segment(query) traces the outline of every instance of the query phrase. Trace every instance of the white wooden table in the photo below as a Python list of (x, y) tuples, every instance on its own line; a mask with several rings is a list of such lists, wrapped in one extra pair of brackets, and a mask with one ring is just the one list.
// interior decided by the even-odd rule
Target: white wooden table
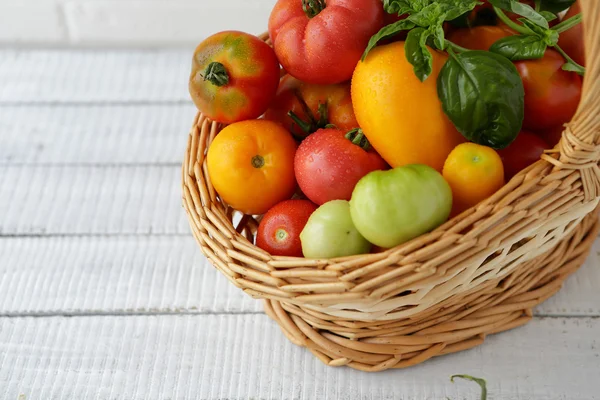
[(310, 353), (287, 342), (276, 325), (263, 314), (261, 304), (240, 292), (208, 265), (191, 237), (180, 201), (179, 168), (194, 110), (187, 97), (186, 85), (190, 56), (188, 51), (130, 51), (0, 50), (0, 399), (96, 399), (432, 399), (477, 399), (478, 386), (465, 382), (449, 383), (449, 375), (465, 373), (488, 379), (490, 399), (600, 399), (600, 241), (582, 270), (569, 280), (561, 293), (536, 310), (536, 319), (526, 327), (489, 338), (484, 346), (468, 352), (439, 358), (408, 370), (371, 374), (322, 366)]

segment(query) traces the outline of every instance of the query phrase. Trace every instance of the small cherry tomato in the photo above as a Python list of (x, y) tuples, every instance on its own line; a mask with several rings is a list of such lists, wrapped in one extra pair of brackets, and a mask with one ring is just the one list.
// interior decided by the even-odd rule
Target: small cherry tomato
[(553, 128), (564, 124), (570, 121), (578, 108), (582, 92), (582, 79), (577, 73), (561, 70), (566, 61), (557, 51), (548, 49), (542, 59), (521, 61), (514, 63), (523, 80), (525, 92), (525, 118), (523, 127), (530, 130), (537, 131)]
[(352, 104), (350, 83), (345, 83), (333, 85), (323, 85), (307, 84), (288, 75), (282, 79), (277, 95), (265, 115), (265, 119), (279, 122), (285, 126), (296, 138), (300, 140), (330, 124), (342, 130), (347, 131), (358, 127)]
[(279, 0), (272, 11), (269, 22), (269, 32), (278, 58), (285, 70), (291, 75), (305, 82), (319, 84), (334, 84), (349, 80), (371, 37), (384, 26), (384, 12), (381, 0)]
[(284, 200), (290, 199), (296, 190), (296, 184), (294, 176), (294, 159), (296, 144), (290, 133), (277, 123), (263, 120), (251, 120), (236, 123), (228, 126), (217, 135), (208, 150), (207, 161), (209, 176), (214, 187), (223, 201), (235, 209), (246, 214), (257, 215), (266, 213), (271, 207)]
[(305, 195), (316, 204), (321, 205), (333, 200), (350, 200), (353, 191), (358, 181), (370, 172), (388, 168), (385, 162), (375, 151), (368, 151), (364, 149), (368, 143), (361, 132), (352, 132), (347, 134), (343, 131), (336, 129), (323, 129), (311, 135), (300, 145), (295, 158), (295, 171), (298, 184)]
[[(581, 23), (560, 34), (559, 45), (570, 57), (580, 65), (585, 66), (585, 49), (583, 23)], [(581, 8), (579, 2), (576, 2), (569, 10), (563, 19), (566, 20), (581, 13)]]
[(499, 40), (506, 37), (514, 35), (516, 33), (505, 26), (478, 26), (473, 28), (460, 29), (453, 32), (449, 37), (450, 41), (458, 45), (471, 50), (475, 50), (488, 51), (491, 46)]
[(275, 256), (302, 257), (302, 245), (300, 239), (300, 235), (310, 217), (319, 208), (313, 203), (306, 200), (289, 200), (278, 204), (269, 210), (260, 223), (258, 230), (256, 242), (257, 246)]
[(541, 138), (532, 133), (526, 131), (522, 131), (514, 142), (506, 148), (498, 151), (503, 162), (506, 180), (510, 180), (521, 171), (539, 160), (544, 151), (551, 147)]
[(255, 119), (264, 113), (275, 95), (279, 82), (279, 64), (273, 50), (264, 42), (255, 36), (240, 32), (232, 31), (225, 31), (212, 36), (204, 41), (196, 48), (193, 59), (192, 70), (189, 82), (189, 90), (192, 98), (198, 109), (210, 119), (227, 124), (250, 119)]

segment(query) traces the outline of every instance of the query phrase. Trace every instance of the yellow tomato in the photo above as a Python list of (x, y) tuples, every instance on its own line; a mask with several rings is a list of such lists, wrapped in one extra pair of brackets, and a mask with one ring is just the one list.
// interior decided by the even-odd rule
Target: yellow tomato
[(278, 203), (291, 198), (295, 191), (294, 158), (297, 145), (289, 132), (278, 123), (262, 120), (252, 120), (231, 124), (219, 133), (210, 146), (207, 156), (208, 171), (212, 184), (222, 199), (233, 208), (246, 214), (255, 215), (263, 214)]
[(500, 156), (494, 149), (472, 143), (464, 143), (455, 148), (451, 153), (445, 163), (443, 171), (443, 176), (450, 185), (453, 193), (453, 215), (457, 215), (470, 208), (489, 197), (505, 185), (503, 164)]
[(352, 99), (357, 120), (370, 142), (380, 155), (393, 167), (403, 166), (409, 164), (425, 164), (441, 171), (448, 154), (464, 139), (444, 113), (437, 92), (437, 77), (448, 56), (433, 50), (433, 72), (425, 82), (421, 82), (416, 76), (411, 65), (406, 59), (404, 41), (373, 48), (364, 62), (360, 62), (355, 71), (352, 82)]

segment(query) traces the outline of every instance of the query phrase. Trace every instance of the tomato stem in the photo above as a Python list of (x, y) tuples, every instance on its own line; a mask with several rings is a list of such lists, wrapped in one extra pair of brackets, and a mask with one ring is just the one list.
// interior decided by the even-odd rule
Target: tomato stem
[(264, 158), (260, 155), (257, 155), (253, 157), (251, 161), (253, 167), (259, 169), (257, 168), (261, 168), (265, 165), (265, 161)]
[(553, 28), (553, 30), (559, 33), (565, 32), (566, 31), (581, 23), (583, 19), (582, 14), (578, 14), (560, 23)]
[(368, 151), (371, 147), (370, 143), (364, 133), (359, 127), (348, 132), (344, 137), (349, 140), (354, 144), (362, 148), (363, 150)]
[(204, 80), (209, 81), (213, 84), (220, 87), (224, 86), (228, 84), (230, 79), (229, 75), (224, 65), (218, 62), (211, 62), (208, 66), (204, 74)]
[(312, 111), (303, 98), (301, 94), (297, 91), (296, 96), (301, 105), (304, 112), (306, 114), (307, 120), (302, 119), (294, 112), (290, 110), (287, 114), (292, 120), (306, 135), (310, 135), (320, 129), (327, 128), (329, 124), (328, 106), (327, 102), (323, 103), (319, 103), (318, 110), (318, 121), (315, 117)]
[(311, 19), (318, 15), (322, 11), (326, 8), (326, 0), (302, 0), (302, 7), (305, 13), (309, 19)]
[(524, 35), (530, 35), (531, 33), (529, 30), (510, 19), (500, 8), (496, 7), (494, 7), (494, 11), (495, 11), (499, 19), (503, 22), (510, 28), (514, 30), (518, 33)]

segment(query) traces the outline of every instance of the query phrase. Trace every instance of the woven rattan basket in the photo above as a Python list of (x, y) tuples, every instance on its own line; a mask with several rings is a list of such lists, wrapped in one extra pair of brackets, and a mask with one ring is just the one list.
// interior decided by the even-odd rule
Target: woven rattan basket
[(332, 260), (316, 260), (274, 257), (253, 245), (259, 218), (238, 214), (220, 200), (209, 179), (205, 157), (207, 149), (222, 127), (199, 114), (194, 121), (189, 137), (182, 174), (183, 200), (194, 236), (207, 258), (235, 285), (253, 297), (265, 300), (267, 314), (278, 322), (283, 332), (293, 343), (306, 347), (323, 362), (331, 366), (347, 366), (367, 371), (409, 367), (434, 357), (468, 349), (483, 343), (487, 335), (518, 327), (531, 320), (533, 308), (556, 293), (566, 278), (582, 265), (598, 232), (597, 208), (600, 197), (600, 61), (600, 0), (580, 0), (583, 9), (588, 62), (583, 97), (575, 118), (566, 128), (560, 144), (534, 165), (523, 171), (492, 197), (450, 221), (433, 232), (386, 252)]

